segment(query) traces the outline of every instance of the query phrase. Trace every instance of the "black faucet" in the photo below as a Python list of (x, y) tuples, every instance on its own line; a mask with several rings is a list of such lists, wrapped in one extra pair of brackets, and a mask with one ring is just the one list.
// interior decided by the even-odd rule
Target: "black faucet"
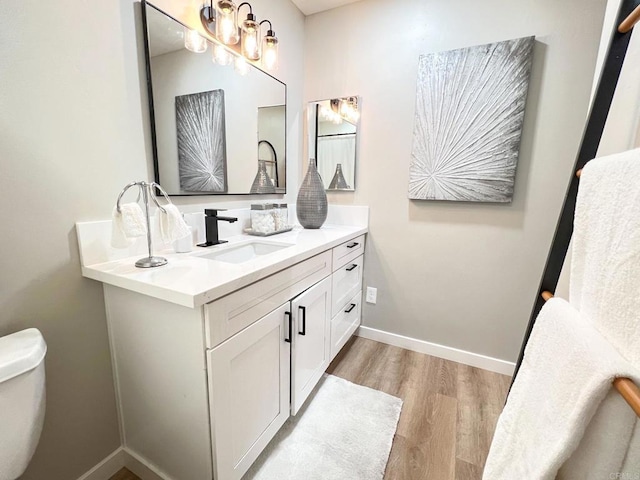
[(202, 247), (207, 247), (218, 244), (227, 243), (227, 240), (219, 240), (218, 224), (218, 220), (226, 221), (230, 223), (235, 223), (238, 219), (234, 217), (225, 217), (217, 215), (218, 211), (221, 211), (225, 209), (205, 209), (205, 220), (206, 242), (204, 243), (196, 245)]

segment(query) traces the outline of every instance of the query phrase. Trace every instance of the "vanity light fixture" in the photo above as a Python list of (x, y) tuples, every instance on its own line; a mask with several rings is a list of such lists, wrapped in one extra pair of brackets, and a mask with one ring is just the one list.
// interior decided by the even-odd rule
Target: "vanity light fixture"
[(199, 35), (197, 31), (184, 27), (184, 45), (186, 49), (192, 52), (197, 53), (204, 53), (207, 49), (207, 43), (206, 39)]
[(233, 56), (224, 46), (220, 44), (216, 44), (213, 48), (213, 53), (212, 58), (214, 62), (222, 66), (230, 65), (233, 60)]
[(358, 122), (360, 115), (358, 108), (358, 97), (345, 97), (343, 98), (335, 98), (330, 100), (330, 109), (324, 108), (321, 112), (325, 119), (329, 120), (336, 124), (340, 124), (344, 120), (355, 125)]
[(272, 23), (268, 20), (264, 20), (259, 24), (261, 25), (266, 22), (269, 23), (269, 28), (262, 42), (262, 46), (263, 64), (267, 70), (276, 70), (278, 65), (278, 40), (272, 28)]
[(241, 41), (242, 53), (247, 59), (255, 61), (260, 59), (260, 41), (259, 37), (260, 33), (260, 25), (256, 20), (256, 18), (252, 11), (252, 7), (248, 2), (244, 2), (239, 5), (238, 10), (245, 5), (249, 7), (249, 12), (246, 19), (242, 23), (240, 28), (241, 30)]
[(249, 72), (249, 65), (245, 58), (242, 56), (236, 56), (234, 60), (234, 68), (237, 73), (243, 76), (247, 75)]
[[(210, 0), (210, 4), (200, 9), (200, 18), (203, 26), (213, 39), (229, 47), (230, 51), (237, 55), (241, 55), (246, 59), (254, 62), (262, 59), (262, 66), (267, 70), (276, 70), (278, 66), (278, 39), (269, 20), (257, 21), (250, 4), (246, 2), (241, 3), (238, 7), (230, 0)], [(249, 12), (245, 20), (238, 26), (238, 10), (244, 6), (249, 6)], [(263, 23), (269, 23), (269, 29), (261, 40), (261, 27)], [(218, 55), (214, 53), (214, 58), (218, 61)], [(231, 61), (224, 63), (217, 61), (225, 66)]]
[(238, 43), (239, 39), (237, 24), (237, 6), (230, 0), (221, 0), (216, 3), (215, 9), (216, 15), (215, 25), (216, 23), (216, 38), (220, 41), (227, 45), (234, 45)]

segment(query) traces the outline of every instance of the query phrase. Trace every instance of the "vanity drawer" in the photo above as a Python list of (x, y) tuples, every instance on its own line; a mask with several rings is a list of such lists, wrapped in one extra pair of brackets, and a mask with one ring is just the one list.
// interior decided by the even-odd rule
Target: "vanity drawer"
[(322, 253), (245, 287), (204, 306), (206, 346), (212, 348), (242, 330), (324, 278), (331, 274), (332, 254), (330, 250)]
[(363, 265), (363, 254), (341, 267), (332, 274), (332, 311), (331, 316), (334, 316), (347, 304), (354, 294), (362, 289)]
[(334, 271), (346, 264), (348, 262), (364, 253), (365, 236), (362, 235), (333, 248), (333, 269)]
[(353, 334), (360, 324), (361, 316), (362, 291), (359, 291), (339, 312), (331, 321), (331, 360), (335, 357)]

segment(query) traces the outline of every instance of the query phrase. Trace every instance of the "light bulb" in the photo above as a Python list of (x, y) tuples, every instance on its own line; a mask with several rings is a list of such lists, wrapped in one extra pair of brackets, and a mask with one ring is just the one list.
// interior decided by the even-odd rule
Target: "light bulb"
[(263, 40), (262, 49), (262, 60), (264, 67), (268, 70), (276, 70), (278, 66), (278, 39), (274, 35), (273, 31), (269, 30)]
[(200, 36), (197, 31), (184, 27), (184, 45), (186, 49), (192, 52), (197, 53), (204, 53), (207, 49), (207, 43), (206, 39)]
[(237, 24), (237, 7), (231, 0), (222, 0), (217, 2), (216, 7), (216, 37), (222, 42), (228, 45), (234, 45), (238, 43), (239, 39)]
[(250, 70), (249, 65), (249, 64), (244, 57), (240, 56), (236, 56), (234, 63), (234, 68), (237, 73), (243, 76), (248, 74)]
[(257, 23), (247, 20), (243, 22), (242, 33), (242, 47), (243, 53), (249, 60), (260, 60), (259, 29)]
[(214, 46), (213, 54), (215, 62), (223, 66), (229, 65), (232, 61), (232, 56), (223, 45), (218, 44)]

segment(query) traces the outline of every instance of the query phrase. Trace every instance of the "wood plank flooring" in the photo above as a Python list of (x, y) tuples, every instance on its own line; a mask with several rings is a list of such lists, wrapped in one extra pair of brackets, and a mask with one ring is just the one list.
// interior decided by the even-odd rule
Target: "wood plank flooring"
[(497, 419), (502, 409), (510, 382), (510, 377), (357, 337), (355, 336), (329, 367), (327, 372), (358, 384), (379, 390), (403, 399), (403, 407), (385, 475), (385, 480), (480, 480)]
[[(496, 422), (504, 404), (510, 381), (509, 377), (354, 336), (328, 368), (327, 372), (358, 384), (376, 389), (401, 398), (404, 402), (385, 475), (385, 480), (480, 480)], [(140, 480), (124, 468), (109, 480)]]

